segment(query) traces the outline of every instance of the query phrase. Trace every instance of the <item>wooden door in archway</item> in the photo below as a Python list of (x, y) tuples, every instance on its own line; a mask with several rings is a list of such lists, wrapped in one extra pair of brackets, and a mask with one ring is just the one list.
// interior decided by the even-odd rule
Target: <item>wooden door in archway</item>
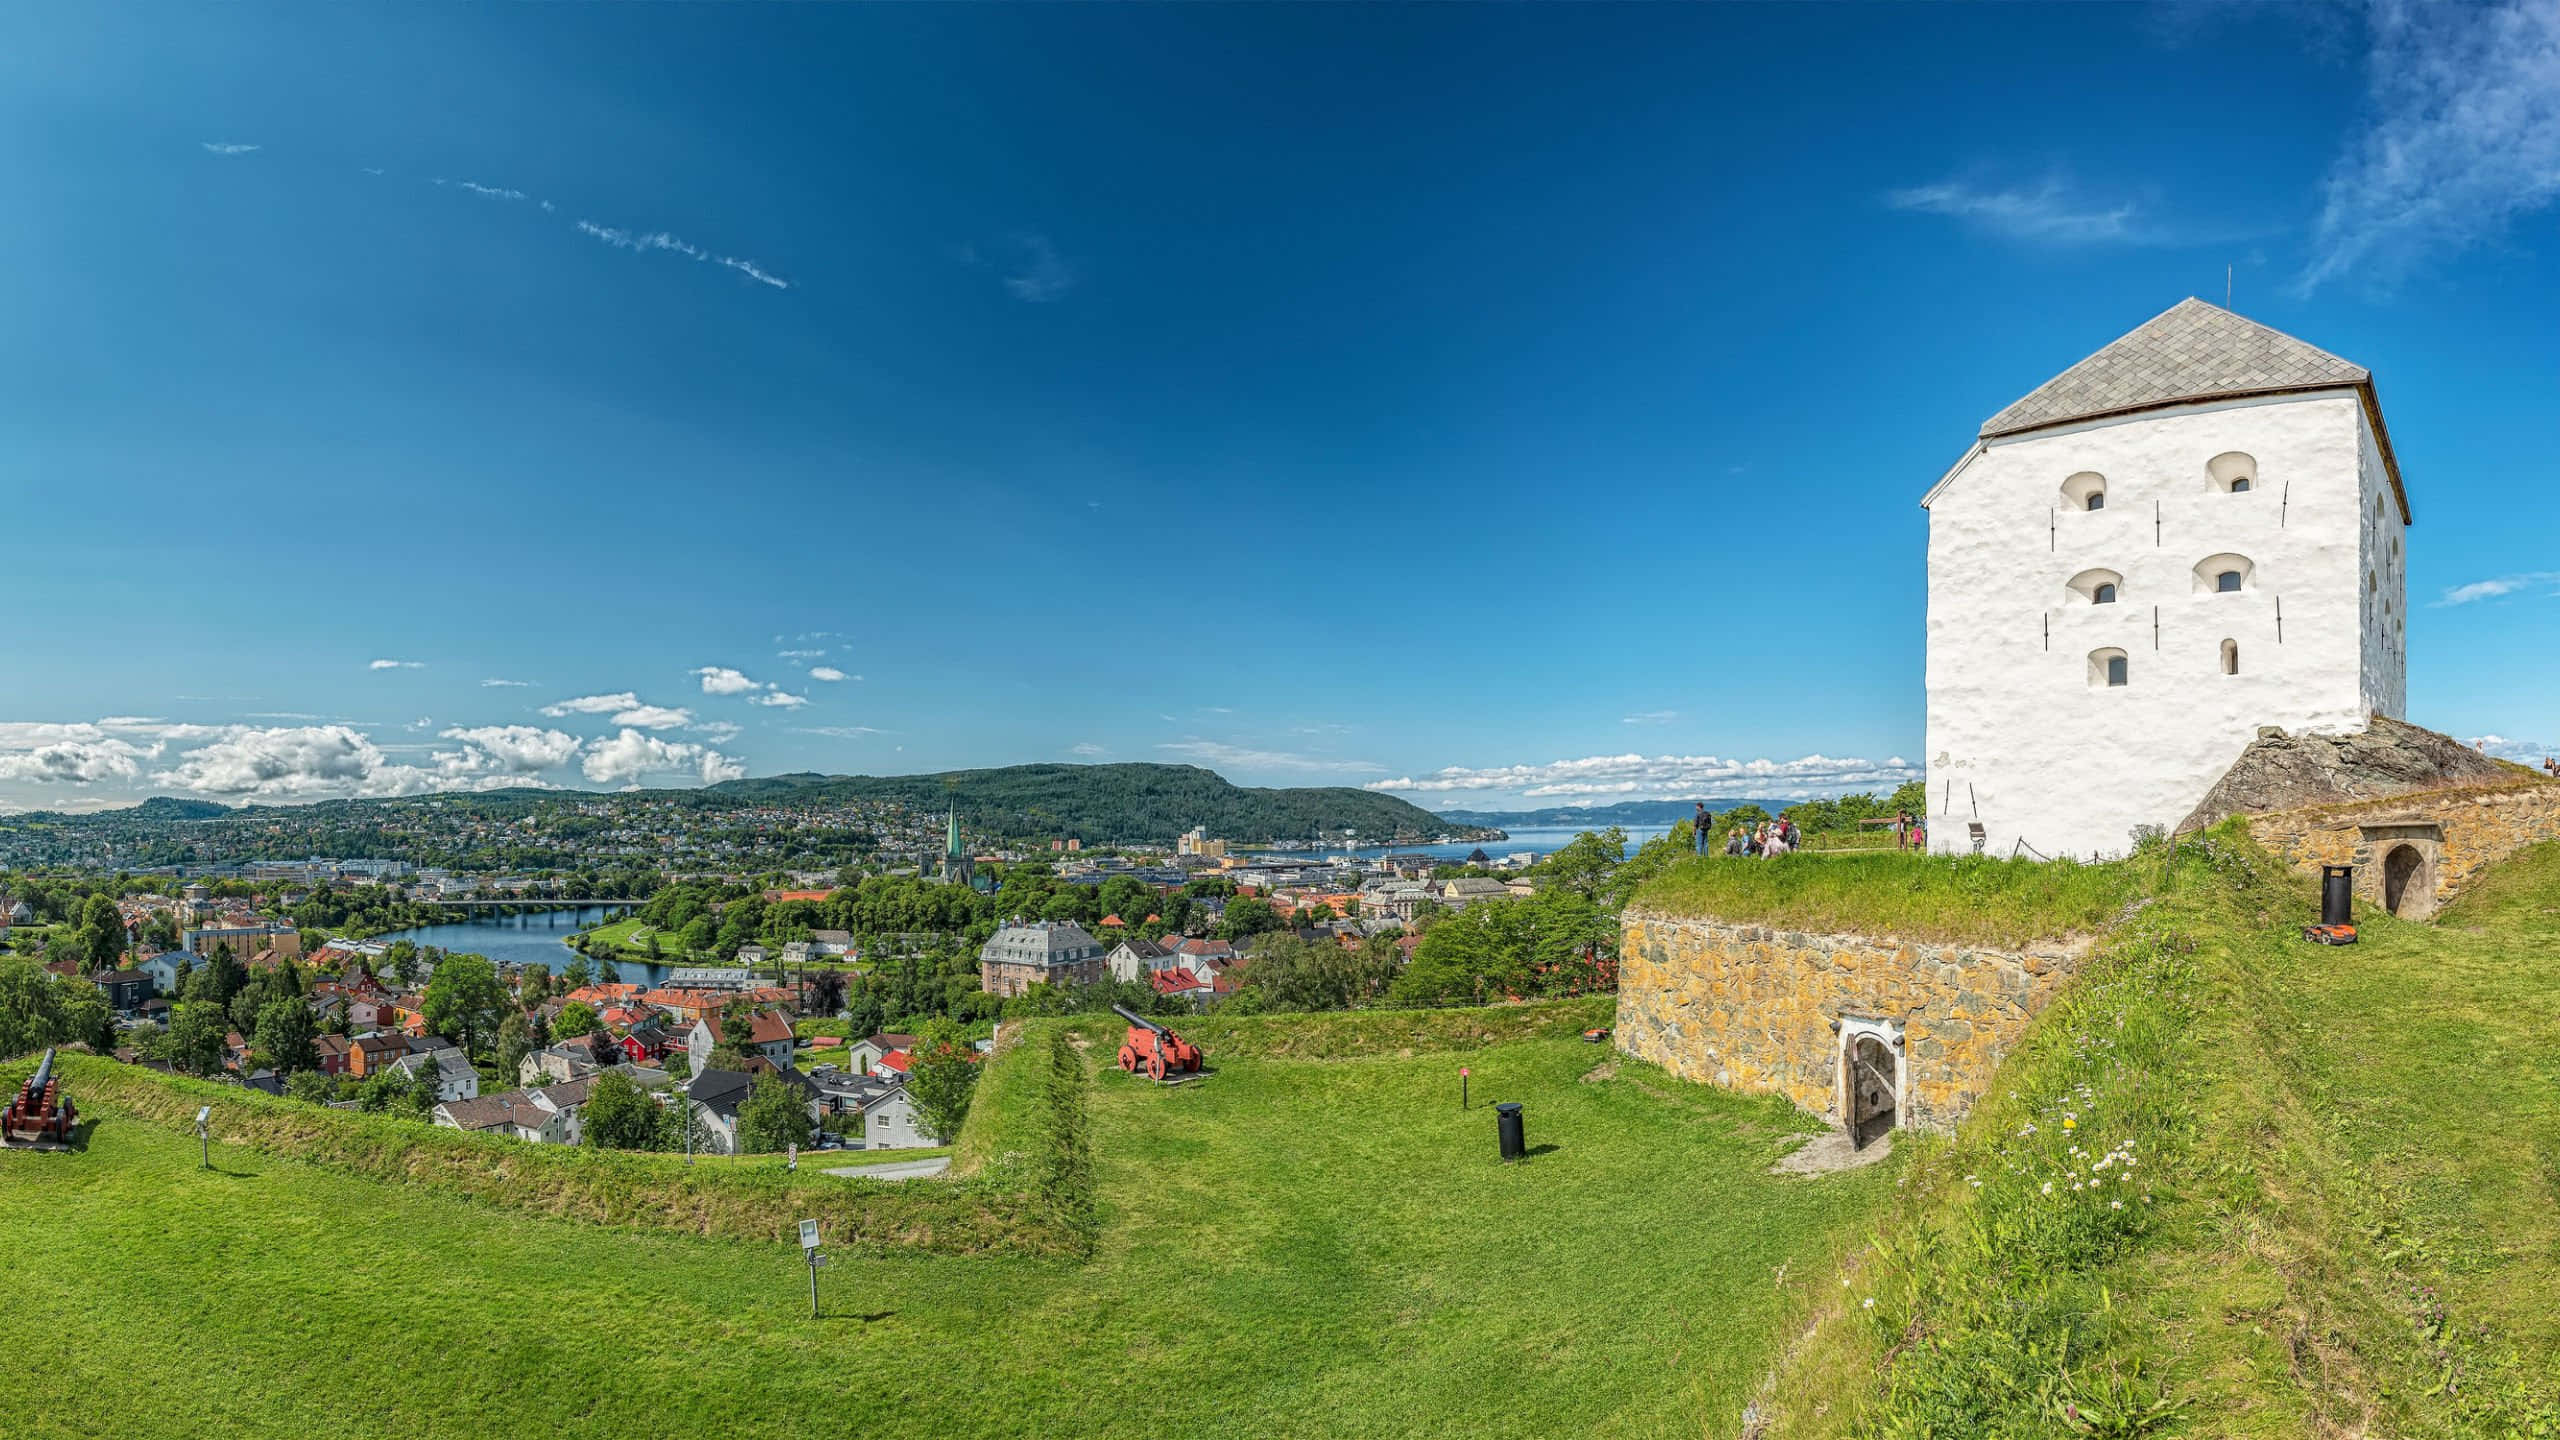
[(1873, 1035), (1860, 1035), (1848, 1050), (1850, 1104), (1849, 1127), (1853, 1148), (1863, 1148), (1874, 1140), (1891, 1132), (1896, 1123), (1896, 1061), (1887, 1043)]

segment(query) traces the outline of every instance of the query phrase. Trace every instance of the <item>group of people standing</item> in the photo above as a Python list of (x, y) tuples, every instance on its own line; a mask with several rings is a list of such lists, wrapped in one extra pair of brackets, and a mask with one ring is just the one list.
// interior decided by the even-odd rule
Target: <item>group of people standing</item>
[[(1782, 817), (1774, 821), (1763, 821), (1747, 830), (1741, 826), (1729, 826), (1722, 852), (1729, 856), (1766, 856), (1788, 853), (1801, 847), (1801, 831), (1793, 820)], [(1696, 806), (1693, 824), (1693, 849), (1699, 854), (1709, 853), (1714, 831), (1714, 815), (1700, 802)]]

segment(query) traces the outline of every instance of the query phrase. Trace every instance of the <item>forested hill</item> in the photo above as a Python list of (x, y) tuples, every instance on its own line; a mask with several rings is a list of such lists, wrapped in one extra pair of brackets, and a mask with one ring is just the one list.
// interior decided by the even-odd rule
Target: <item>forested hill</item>
[(1215, 837), (1250, 842), (1307, 837), (1355, 828), (1362, 840), (1448, 833), (1475, 839), (1473, 832), (1393, 796), (1348, 787), (1252, 788), (1234, 786), (1211, 770), (1191, 766), (1129, 763), (1089, 765), (1044, 764), (892, 777), (796, 774), (732, 781), (709, 787), (709, 793), (738, 800), (800, 802), (821, 799), (891, 799), (928, 812), (956, 805), (965, 828), (975, 834), (1020, 838), (1071, 837), (1090, 842), (1168, 842), (1196, 824)]

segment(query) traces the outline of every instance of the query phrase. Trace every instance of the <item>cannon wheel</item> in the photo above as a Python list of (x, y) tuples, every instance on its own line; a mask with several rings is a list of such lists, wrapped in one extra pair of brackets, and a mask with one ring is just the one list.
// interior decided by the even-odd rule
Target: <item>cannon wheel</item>
[(1138, 1056), (1133, 1047), (1123, 1044), (1118, 1053), (1118, 1065), (1126, 1072), (1134, 1073), (1138, 1068)]
[(1166, 1078), (1167, 1070), (1166, 1061), (1160, 1052), (1148, 1056), (1148, 1073), (1151, 1079), (1161, 1082)]

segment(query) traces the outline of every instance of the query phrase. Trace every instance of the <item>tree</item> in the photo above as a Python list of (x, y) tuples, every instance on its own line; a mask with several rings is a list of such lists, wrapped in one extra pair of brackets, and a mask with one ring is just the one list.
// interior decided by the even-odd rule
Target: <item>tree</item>
[(359, 1110), (369, 1113), (388, 1112), (406, 1096), (408, 1089), (405, 1077), (386, 1066), (365, 1076), (356, 1091), (355, 1097)]
[(562, 973), (562, 982), (568, 991), (581, 990), (593, 982), (594, 969), (587, 957), (582, 955), (575, 955), (565, 966)]
[(411, 1110), (420, 1118), (428, 1117), (439, 1100), (438, 1089), (439, 1068), (432, 1058), (421, 1056), (411, 1068), (403, 1098)]
[(176, 1005), (163, 1046), (162, 1058), (175, 1069), (198, 1075), (213, 1075), (223, 1071), (228, 1022), (221, 1006), (209, 1001), (192, 1001)]
[(926, 1131), (945, 1144), (956, 1138), (967, 1113), (980, 1070), (976, 1054), (957, 1025), (947, 1019), (936, 1018), (925, 1025), (911, 1054), (911, 1067), (906, 1089), (918, 1107)]
[(657, 1148), (664, 1130), (657, 1106), (634, 1080), (616, 1070), (599, 1074), (591, 1084), (586, 1105), (582, 1111), (585, 1143), (599, 1148), (645, 1150)]
[(1243, 940), (1282, 928), (1282, 922), (1274, 908), (1265, 900), (1253, 896), (1230, 900), (1225, 907), (1224, 931), (1230, 940)]
[(326, 1105), (335, 1098), (337, 1087), (334, 1077), (315, 1069), (292, 1072), (286, 1083), (286, 1093), (293, 1098), (313, 1105)]
[(90, 895), (83, 904), (75, 931), (75, 940), (86, 972), (114, 969), (128, 942), (127, 932), (114, 900), (104, 894)]
[(1573, 890), (1587, 898), (1598, 899), (1610, 874), (1622, 863), (1625, 856), (1626, 835), (1622, 828), (1613, 826), (1600, 832), (1586, 831), (1548, 857), (1540, 868), (1550, 883)]
[(382, 958), (384, 965), (404, 987), (414, 984), (420, 968), (421, 955), (418, 946), (412, 941), (403, 939), (391, 942)]
[(206, 964), (189, 975), (183, 999), (205, 1002), (218, 1007), (226, 1006), (246, 982), (245, 973), (227, 943), (217, 943)]
[(283, 994), (267, 1000), (258, 1012), (253, 1042), (275, 1069), (290, 1073), (316, 1070), (319, 1062), (315, 1041), (315, 1025), (308, 1003), (298, 995)]
[(501, 1015), (512, 1006), (493, 964), (484, 956), (466, 953), (449, 955), (436, 965), (424, 997), (423, 1014), (430, 1031), (453, 1038), (470, 1056), (484, 1054), (497, 1029)]
[(744, 1070), (751, 1054), (749, 1047), (756, 1007), (744, 998), (733, 998), (725, 1004), (717, 1023), (717, 1041), (708, 1061), (708, 1068)]
[(511, 1008), (501, 1021), (496, 1034), (496, 1067), (502, 1079), (512, 1079), (518, 1075), (523, 1058), (535, 1048), (532, 1042), (531, 1028), (523, 1011)]
[(738, 1154), (769, 1153), (782, 1150), (786, 1145), (806, 1145), (814, 1129), (806, 1104), (797, 1091), (770, 1069), (756, 1075), (748, 1098), (740, 1105), (736, 1127)]
[(588, 1002), (572, 1000), (563, 1006), (551, 1027), (555, 1042), (588, 1035), (599, 1027), (600, 1022), (597, 1010)]

